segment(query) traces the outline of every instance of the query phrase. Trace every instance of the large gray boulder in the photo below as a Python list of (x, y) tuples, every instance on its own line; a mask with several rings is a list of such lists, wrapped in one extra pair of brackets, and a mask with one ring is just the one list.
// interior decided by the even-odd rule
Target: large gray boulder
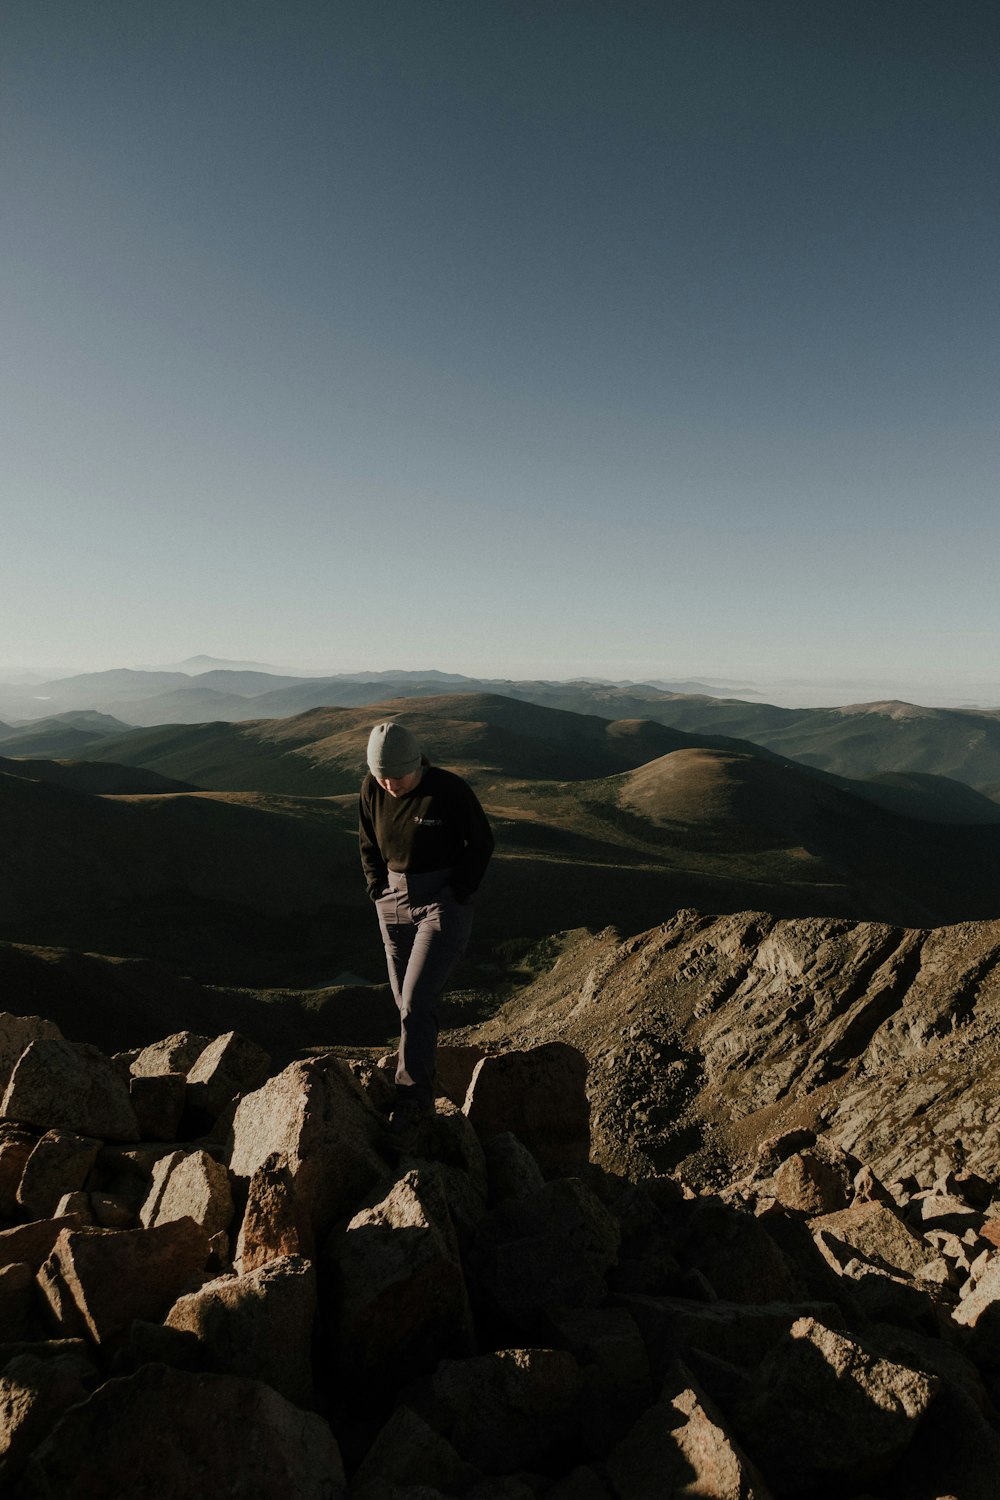
[(176, 1153), (161, 1160), (154, 1170), (152, 1187), (140, 1213), (141, 1223), (147, 1227), (188, 1217), (201, 1225), (209, 1237), (228, 1231), (235, 1210), (227, 1169), (202, 1149), (189, 1153)]
[(60, 1029), (52, 1022), (39, 1016), (23, 1016), (0, 1011), (0, 1094), (6, 1089), (15, 1066), (22, 1054), (32, 1042), (42, 1040), (59, 1040), (63, 1037)]
[(639, 1327), (655, 1372), (663, 1376), (678, 1355), (688, 1364), (701, 1354), (747, 1372), (755, 1371), (772, 1348), (786, 1339), (792, 1326), (804, 1317), (811, 1317), (839, 1330), (844, 1320), (839, 1308), (832, 1303), (789, 1303), (773, 1302), (757, 1305), (717, 1300), (702, 1303), (688, 1298), (633, 1295), (617, 1299)]
[(130, 1067), (131, 1075), (136, 1078), (178, 1073), (186, 1075), (210, 1043), (213, 1038), (188, 1031), (181, 1031), (143, 1048), (132, 1061)]
[(809, 1223), (818, 1247), (832, 1266), (839, 1271), (853, 1259), (860, 1257), (880, 1270), (916, 1276), (939, 1257), (937, 1250), (909, 1225), (899, 1211), (881, 1201), (855, 1203), (847, 1209), (813, 1218)]
[(165, 1318), (166, 1327), (194, 1334), (203, 1346), (207, 1367), (217, 1372), (260, 1380), (297, 1405), (308, 1406), (312, 1399), (311, 1349), (317, 1299), (316, 1278), (313, 1263), (300, 1257), (286, 1257), (271, 1262), (246, 1275), (221, 1277), (178, 1299)]
[(454, 1230), (443, 1190), (432, 1172), (414, 1170), (405, 1174), (379, 1203), (354, 1215), (345, 1233), (332, 1236), (328, 1246), (328, 1262), (334, 1291), (332, 1329), (338, 1348), (338, 1362), (345, 1381), (375, 1389), (399, 1384), (432, 1369), (442, 1357), (468, 1354), (473, 1348), (472, 1318)]
[(617, 1500), (664, 1500), (665, 1496), (710, 1496), (714, 1500), (771, 1500), (771, 1493), (716, 1407), (692, 1382), (671, 1396), (666, 1395), (641, 1415), (630, 1432), (608, 1457), (607, 1468)]
[(185, 1075), (179, 1072), (144, 1076), (132, 1076), (129, 1081), (129, 1096), (136, 1114), (143, 1140), (173, 1142), (179, 1138), (186, 1099), (187, 1087)]
[(239, 1274), (246, 1274), (279, 1257), (300, 1255), (312, 1238), (309, 1223), (304, 1221), (295, 1196), (293, 1180), (285, 1154), (275, 1152), (256, 1168), (250, 1181), (246, 1205), (236, 1243), (234, 1267)]
[(17, 1196), (25, 1166), (38, 1140), (38, 1132), (0, 1119), (0, 1218), (13, 1219), (18, 1215), (19, 1207)]
[(378, 1182), (387, 1176), (387, 1164), (375, 1146), (384, 1124), (346, 1064), (330, 1055), (294, 1063), (241, 1100), (235, 1113), (227, 1144), (227, 1158), (232, 1174), (249, 1182), (258, 1168), (275, 1152), (285, 1156), (303, 1223), (309, 1223), (317, 1236), (325, 1232), (339, 1216), (350, 1214)]
[(940, 1386), (939, 1378), (879, 1356), (858, 1338), (826, 1328), (812, 1318), (802, 1318), (793, 1325), (787, 1336), (773, 1347), (755, 1373), (753, 1384), (734, 1412), (737, 1429), (778, 1495), (796, 1496), (836, 1484), (860, 1488), (877, 1481), (905, 1451)]
[(14, 1357), (0, 1371), (0, 1484), (10, 1483), (21, 1472), (31, 1453), (43, 1439), (65, 1409), (86, 1399), (96, 1378), (96, 1372), (88, 1360), (79, 1354), (68, 1352), (52, 1358), (42, 1358), (27, 1353)]
[(102, 1144), (100, 1140), (61, 1130), (49, 1130), (38, 1140), (25, 1165), (17, 1192), (17, 1203), (34, 1219), (53, 1214), (64, 1193), (82, 1190), (93, 1167)]
[(582, 1052), (562, 1042), (549, 1042), (526, 1051), (511, 1051), (483, 1058), (476, 1066), (462, 1108), (482, 1139), (507, 1131), (513, 1132), (530, 1150), (545, 1169), (567, 1173), (577, 1171), (588, 1163), (590, 1150), (590, 1107), (586, 1090), (588, 1063)]
[(34, 1309), (35, 1287), (34, 1272), (26, 1262), (4, 1265), (0, 1270), (0, 1327), (4, 1339), (23, 1339), (27, 1337)]
[(139, 1140), (139, 1125), (130, 1101), (128, 1089), (110, 1060), (96, 1048), (57, 1039), (43, 1039), (30, 1042), (15, 1066), (0, 1106), (0, 1116), (45, 1130), (58, 1128), (105, 1141), (127, 1142)]
[(161, 1364), (146, 1364), (134, 1376), (109, 1380), (86, 1401), (68, 1410), (29, 1461), (22, 1483), (24, 1500), (205, 1500), (217, 1496), (237, 1496), (245, 1500), (338, 1500), (344, 1495), (344, 1474), (339, 1449), (327, 1423), (316, 1414), (302, 1410), (262, 1383), (238, 1377), (177, 1371)]
[(521, 1329), (534, 1330), (541, 1312), (553, 1306), (579, 1306), (599, 1304), (607, 1295), (606, 1273), (616, 1260), (621, 1234), (616, 1220), (587, 1186), (577, 1178), (560, 1178), (518, 1199), (509, 1200), (484, 1219), (478, 1229), (470, 1262), (479, 1286), (499, 1315)]
[(446, 1439), (406, 1405), (398, 1405), (379, 1432), (352, 1479), (352, 1500), (386, 1500), (398, 1491), (411, 1486), (436, 1490), (445, 1493), (466, 1493), (481, 1475), (478, 1470), (464, 1461)]
[(270, 1055), (255, 1042), (234, 1031), (216, 1037), (201, 1053), (187, 1074), (187, 1102), (200, 1115), (214, 1120), (236, 1097), (260, 1086), (268, 1077), (271, 1067)]
[(79, 1214), (66, 1214), (15, 1226), (0, 1233), (0, 1268), (17, 1263), (28, 1263), (35, 1273), (51, 1253), (60, 1233), (65, 1230), (81, 1228), (84, 1222)]
[(730, 1301), (756, 1304), (771, 1301), (793, 1302), (805, 1298), (806, 1287), (795, 1266), (784, 1254), (761, 1220), (732, 1209), (718, 1199), (705, 1197), (696, 1204), (685, 1227), (678, 1238), (676, 1247), (678, 1259), (704, 1277), (718, 1297)]
[(571, 1354), (560, 1350), (534, 1348), (505, 1350), (461, 1360), (443, 1360), (431, 1378), (409, 1392), (408, 1403), (434, 1430), (445, 1436), (463, 1460), (491, 1474), (506, 1474), (565, 1461), (578, 1442), (578, 1401), (582, 1384), (580, 1368)]
[(198, 1280), (209, 1256), (208, 1235), (192, 1219), (182, 1219), (150, 1228), (120, 1231), (91, 1229), (63, 1230), (39, 1274), (39, 1284), (58, 1332), (71, 1338), (83, 1334), (99, 1345), (122, 1343), (134, 1318), (158, 1322), (182, 1292)]

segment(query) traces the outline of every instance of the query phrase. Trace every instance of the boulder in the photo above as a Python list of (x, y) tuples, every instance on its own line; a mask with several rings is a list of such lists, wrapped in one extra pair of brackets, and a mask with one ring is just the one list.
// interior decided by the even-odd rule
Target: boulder
[(398, 1490), (414, 1486), (428, 1487), (446, 1493), (465, 1493), (480, 1476), (479, 1471), (462, 1459), (446, 1438), (432, 1428), (415, 1412), (404, 1404), (397, 1406), (376, 1437), (353, 1477), (351, 1487), (352, 1500), (386, 1500)]
[(214, 1120), (238, 1096), (259, 1087), (267, 1079), (271, 1069), (271, 1058), (258, 1044), (236, 1032), (228, 1032), (218, 1037), (205, 1048), (187, 1074), (187, 1102), (198, 1115)]
[(482, 1139), (510, 1130), (526, 1145), (545, 1170), (570, 1173), (588, 1164), (590, 1148), (590, 1108), (586, 1090), (588, 1067), (584, 1054), (565, 1043), (550, 1042), (526, 1051), (513, 1051), (484, 1058), (476, 1065), (464, 1104), (464, 1111)]
[(351, 1214), (376, 1184), (387, 1176), (387, 1165), (374, 1144), (384, 1123), (346, 1065), (330, 1055), (294, 1063), (238, 1103), (226, 1149), (231, 1172), (249, 1182), (257, 1168), (276, 1152), (286, 1157), (302, 1222), (311, 1224), (314, 1234), (323, 1234), (339, 1216)]
[(35, 1302), (35, 1278), (31, 1266), (24, 1262), (8, 1264), (0, 1269), (0, 1329), (5, 1340), (19, 1340), (27, 1337)]
[(17, 1194), (27, 1161), (37, 1142), (38, 1134), (6, 1121), (0, 1121), (0, 1217), (9, 1219), (17, 1216), (19, 1208)]
[(89, 1201), (92, 1221), (101, 1228), (121, 1229), (136, 1227), (136, 1214), (127, 1200), (115, 1194), (100, 1192), (94, 1192), (89, 1195)]
[(471, 1261), (478, 1284), (498, 1313), (512, 1324), (523, 1329), (534, 1329), (543, 1310), (555, 1305), (581, 1306), (598, 1304), (608, 1295), (605, 1274), (616, 1259), (620, 1240), (619, 1226), (592, 1191), (576, 1178), (559, 1178), (523, 1198), (507, 1202), (484, 1219), (477, 1232)]
[(139, 1218), (143, 1227), (149, 1227), (154, 1221), (165, 1191), (171, 1173), (185, 1158), (185, 1151), (177, 1150), (160, 1157), (151, 1167), (149, 1188), (140, 1207)]
[(308, 1224), (302, 1222), (286, 1155), (274, 1152), (254, 1172), (250, 1182), (246, 1206), (238, 1236), (233, 1266), (239, 1274), (246, 1274), (279, 1257), (300, 1255), (311, 1238)]
[(587, 1465), (578, 1465), (558, 1480), (546, 1492), (546, 1500), (608, 1500), (609, 1491), (594, 1467)]
[(234, 1214), (233, 1197), (226, 1168), (202, 1149), (189, 1153), (177, 1153), (160, 1161), (154, 1171), (153, 1185), (140, 1213), (140, 1220), (144, 1226), (157, 1225), (189, 1217), (202, 1226), (209, 1237), (228, 1230)]
[(870, 1166), (864, 1165), (856, 1174), (853, 1181), (853, 1191), (852, 1202), (857, 1204), (874, 1201), (878, 1201), (893, 1209), (897, 1206), (892, 1194), (876, 1175)]
[(953, 1311), (952, 1316), (957, 1323), (973, 1329), (985, 1315), (1000, 1328), (1000, 1255), (994, 1254), (988, 1260), (975, 1285)]
[(0, 1011), (0, 1093), (6, 1090), (15, 1066), (23, 1053), (32, 1042), (44, 1040), (62, 1040), (62, 1033), (52, 1021), (36, 1016), (23, 1016)]
[(716, 1407), (692, 1382), (671, 1396), (666, 1395), (641, 1415), (630, 1432), (608, 1457), (607, 1468), (617, 1500), (662, 1500), (666, 1496), (711, 1496), (713, 1500), (771, 1500), (771, 1494)]
[(32, 1452), (67, 1408), (86, 1399), (96, 1374), (88, 1360), (76, 1354), (65, 1353), (52, 1359), (23, 1354), (10, 1360), (0, 1372), (0, 1483), (10, 1483), (19, 1475)]
[(695, 1205), (685, 1228), (678, 1238), (675, 1252), (681, 1264), (698, 1270), (720, 1299), (755, 1304), (771, 1301), (794, 1302), (805, 1297), (805, 1287), (792, 1262), (786, 1257), (761, 1221), (729, 1207), (716, 1198), (703, 1198)]
[(962, 1500), (996, 1500), (1000, 1470), (1000, 1434), (997, 1430), (995, 1413), (989, 1408), (985, 1411), (962, 1390), (944, 1387), (935, 1398), (906, 1452), (893, 1470), (892, 1478), (895, 1494), (924, 1497), (958, 1497)]
[(487, 1211), (487, 1173), (483, 1148), (475, 1131), (462, 1112), (445, 1097), (436, 1099), (434, 1112), (422, 1123), (421, 1132), (412, 1154), (401, 1158), (399, 1169), (419, 1167), (424, 1174), (433, 1173), (447, 1202), (449, 1214), (461, 1247), (466, 1248)]
[(825, 1303), (784, 1304), (776, 1301), (760, 1305), (723, 1301), (699, 1302), (680, 1297), (627, 1296), (618, 1299), (640, 1330), (654, 1371), (663, 1377), (679, 1355), (689, 1365), (700, 1354), (750, 1372), (755, 1370), (772, 1348), (786, 1338), (792, 1326), (802, 1317), (811, 1316), (832, 1327), (840, 1327), (844, 1320), (837, 1305)]
[(907, 1218), (925, 1232), (930, 1229), (944, 1229), (960, 1234), (971, 1228), (977, 1230), (983, 1221), (983, 1215), (981, 1211), (969, 1205), (961, 1198), (952, 1194), (934, 1192), (915, 1195), (908, 1206)]
[(142, 1140), (173, 1142), (179, 1137), (187, 1090), (186, 1078), (182, 1072), (132, 1077), (129, 1082), (129, 1096), (138, 1121)]
[(785, 1207), (812, 1217), (846, 1208), (850, 1200), (851, 1173), (839, 1168), (838, 1164), (816, 1150), (807, 1149), (795, 1153), (782, 1162), (773, 1175), (772, 1190), (776, 1199)]
[(17, 1193), (18, 1204), (33, 1218), (38, 1219), (53, 1214), (60, 1199), (66, 1193), (83, 1189), (95, 1162), (102, 1143), (98, 1139), (80, 1136), (63, 1130), (48, 1130), (37, 1142), (26, 1163)]
[(228, 1495), (257, 1500), (340, 1500), (344, 1493), (344, 1475), (339, 1449), (327, 1423), (320, 1416), (299, 1409), (265, 1384), (237, 1377), (179, 1371), (159, 1364), (147, 1364), (130, 1377), (109, 1380), (86, 1401), (68, 1410), (29, 1460), (22, 1483), (25, 1500), (121, 1500), (132, 1495), (147, 1500), (183, 1500)]
[(0, 1116), (46, 1130), (58, 1128), (107, 1141), (125, 1142), (139, 1139), (139, 1128), (126, 1086), (107, 1057), (95, 1047), (55, 1039), (44, 1039), (31, 1042), (16, 1063), (0, 1107)]
[(442, 1188), (433, 1173), (417, 1170), (406, 1173), (379, 1203), (354, 1215), (345, 1233), (332, 1236), (326, 1252), (334, 1290), (332, 1330), (338, 1346), (338, 1363), (345, 1380), (370, 1388), (393, 1387), (432, 1369), (442, 1357), (470, 1353), (473, 1346), (471, 1314), (454, 1230)]
[(244, 1276), (223, 1276), (178, 1299), (165, 1318), (166, 1327), (196, 1335), (203, 1348), (206, 1366), (217, 1373), (243, 1376), (264, 1382), (290, 1401), (305, 1407), (312, 1401), (311, 1349), (316, 1306), (316, 1278), (312, 1262), (296, 1256), (274, 1260)]
[(772, 1348), (755, 1373), (751, 1388), (734, 1413), (737, 1429), (778, 1495), (796, 1495), (837, 1484), (861, 1487), (880, 1478), (904, 1452), (939, 1387), (940, 1379), (879, 1356), (858, 1338), (828, 1329), (810, 1317), (796, 1321), (785, 1338)]
[(444, 1096), (460, 1108), (463, 1106), (475, 1068), (486, 1054), (482, 1048), (476, 1045), (441, 1044), (436, 1048), (435, 1065), (436, 1072), (435, 1085), (437, 1094)]
[(430, 1379), (411, 1389), (406, 1401), (434, 1430), (444, 1435), (464, 1460), (491, 1474), (510, 1474), (525, 1468), (566, 1467), (577, 1436), (577, 1402), (581, 1386), (581, 1373), (574, 1357), (565, 1351), (533, 1348), (509, 1349), (461, 1360), (443, 1360)]
[(488, 1184), (488, 1197), (490, 1206), (495, 1208), (510, 1200), (526, 1197), (544, 1186), (544, 1176), (534, 1157), (515, 1135), (508, 1131), (491, 1136), (485, 1140), (484, 1145)]
[(122, 1343), (134, 1318), (159, 1321), (181, 1293), (187, 1290), (203, 1270), (210, 1250), (205, 1231), (191, 1219), (182, 1219), (149, 1228), (119, 1231), (95, 1229), (63, 1230), (39, 1274), (39, 1284), (56, 1326), (67, 1336), (78, 1336), (82, 1329), (98, 1345)]
[(880, 1201), (870, 1201), (855, 1204), (845, 1210), (811, 1219), (810, 1225), (815, 1241), (830, 1265), (839, 1272), (852, 1259), (859, 1257), (885, 1271), (915, 1275), (937, 1257), (936, 1250), (908, 1225), (898, 1210)]
[(132, 1076), (138, 1078), (179, 1073), (186, 1075), (213, 1039), (187, 1030), (171, 1035), (142, 1049), (132, 1060), (130, 1068)]
[(557, 1308), (548, 1315), (548, 1322), (558, 1346), (569, 1350), (582, 1366), (594, 1366), (606, 1377), (612, 1386), (623, 1392), (634, 1392), (642, 1388), (650, 1378), (650, 1367), (643, 1338), (636, 1320), (625, 1307), (615, 1306), (598, 1308)]
[(27, 1262), (35, 1273), (49, 1256), (61, 1232), (67, 1229), (77, 1229), (83, 1226), (83, 1220), (77, 1214), (68, 1214), (60, 1217), (45, 1219), (14, 1227), (0, 1232), (0, 1267), (20, 1262)]

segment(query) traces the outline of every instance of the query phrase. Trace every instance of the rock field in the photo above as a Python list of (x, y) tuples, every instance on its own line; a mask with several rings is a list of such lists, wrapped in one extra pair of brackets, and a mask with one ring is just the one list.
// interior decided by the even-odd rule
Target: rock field
[(437, 1109), (406, 1157), (388, 1149), (383, 1126), (392, 1095), (390, 1061), (313, 1055), (275, 1072), (264, 1049), (245, 1036), (179, 1034), (115, 1057), (64, 1039), (47, 1019), (0, 1014), (0, 1493), (14, 1500), (215, 1500), (215, 1496), (278, 1500), (671, 1500), (994, 1500), (1000, 1492), (1000, 1192), (995, 1144), (996, 923), (920, 932), (828, 921), (783, 922), (756, 913), (711, 920), (690, 912), (637, 938), (568, 936), (556, 966), (488, 1025), (441, 1047)]

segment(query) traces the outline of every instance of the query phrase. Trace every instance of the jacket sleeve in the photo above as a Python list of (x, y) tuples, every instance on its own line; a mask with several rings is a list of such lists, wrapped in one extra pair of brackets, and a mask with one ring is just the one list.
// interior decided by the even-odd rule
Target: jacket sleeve
[(478, 889), (494, 849), (494, 838), (488, 819), (474, 792), (465, 782), (459, 782), (461, 789), (458, 808), (460, 832), (466, 843), (462, 856), (454, 866), (451, 885), (457, 899), (461, 902), (468, 900)]
[(386, 864), (378, 845), (374, 826), (370, 796), (366, 795), (367, 781), (362, 786), (359, 802), (359, 841), (361, 862), (369, 898), (374, 900), (387, 884), (388, 873)]

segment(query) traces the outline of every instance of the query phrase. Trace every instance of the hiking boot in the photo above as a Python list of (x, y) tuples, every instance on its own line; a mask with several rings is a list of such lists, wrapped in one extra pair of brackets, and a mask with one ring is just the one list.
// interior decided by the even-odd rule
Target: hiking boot
[(410, 1098), (404, 1098), (398, 1102), (393, 1109), (386, 1127), (381, 1133), (381, 1144), (388, 1150), (397, 1154), (402, 1154), (411, 1151), (418, 1138), (423, 1124), (430, 1116), (432, 1112), (430, 1108)]

